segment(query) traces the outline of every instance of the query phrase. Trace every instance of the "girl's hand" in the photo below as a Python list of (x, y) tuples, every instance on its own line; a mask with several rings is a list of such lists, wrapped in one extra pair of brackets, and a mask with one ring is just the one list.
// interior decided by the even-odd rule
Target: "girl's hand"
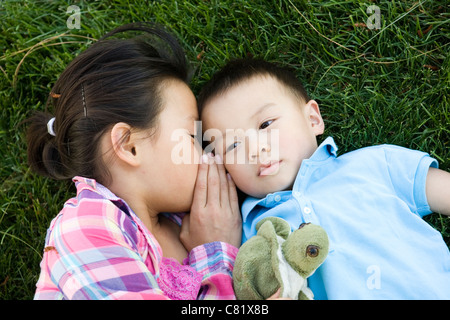
[(181, 228), (180, 239), (188, 252), (195, 247), (203, 244), (218, 241), (226, 242), (234, 246), (239, 247), (241, 243), (242, 223), (237, 194), (235, 186), (230, 176), (225, 173), (225, 169), (221, 159), (218, 155), (214, 157), (211, 154), (202, 156), (202, 162), (199, 167), (190, 214), (185, 215)]

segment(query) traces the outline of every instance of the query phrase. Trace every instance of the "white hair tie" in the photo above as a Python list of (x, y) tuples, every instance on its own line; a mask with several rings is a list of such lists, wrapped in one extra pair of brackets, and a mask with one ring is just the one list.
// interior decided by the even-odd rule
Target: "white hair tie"
[(53, 117), (48, 121), (47, 125), (47, 129), (49, 134), (53, 136), (57, 136), (56, 135), (54, 131), (53, 126), (55, 119), (55, 117)]

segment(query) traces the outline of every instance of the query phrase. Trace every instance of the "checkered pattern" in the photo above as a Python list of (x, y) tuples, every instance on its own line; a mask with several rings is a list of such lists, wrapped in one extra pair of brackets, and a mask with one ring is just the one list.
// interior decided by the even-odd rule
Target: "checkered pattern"
[[(67, 201), (61, 211), (53, 220), (47, 233), (40, 275), (34, 299), (167, 299), (167, 295), (158, 286), (159, 270), (162, 260), (162, 251), (157, 241), (125, 202), (113, 194), (106, 188), (94, 180), (75, 176), (74, 181), (77, 188), (77, 196)], [(194, 295), (199, 299), (235, 299), (232, 287), (232, 271), (237, 248), (225, 243), (213, 242), (193, 249), (185, 262), (202, 276), (202, 284), (198, 293)], [(181, 215), (170, 215), (175, 222), (181, 223)]]

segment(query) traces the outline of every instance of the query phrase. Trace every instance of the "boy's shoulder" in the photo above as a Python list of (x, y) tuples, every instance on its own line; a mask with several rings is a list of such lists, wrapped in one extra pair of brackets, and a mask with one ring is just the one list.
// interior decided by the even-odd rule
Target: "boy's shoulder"
[(369, 160), (383, 161), (390, 162), (388, 161), (398, 160), (410, 157), (417, 157), (421, 158), (429, 155), (426, 153), (421, 151), (408, 148), (401, 146), (389, 144), (383, 144), (377, 145), (364, 147), (339, 155), (339, 158), (343, 159), (350, 158), (354, 158), (358, 160), (364, 160), (371, 161)]
[(380, 144), (382, 145), (369, 146), (358, 149), (332, 157), (334, 160), (323, 163), (325, 167), (320, 166), (323, 173), (320, 177), (316, 174), (316, 179), (330, 183), (338, 180), (341, 184), (343, 180), (350, 182), (354, 179), (361, 180), (381, 181), (388, 182), (395, 185), (405, 185), (406, 177), (411, 181), (417, 180), (420, 184), (426, 179), (426, 175), (430, 166), (438, 168), (438, 162), (425, 152), (391, 144)]
[(348, 152), (343, 154), (343, 156), (346, 155), (356, 153), (354, 154), (361, 153), (370, 153), (375, 154), (373, 153), (394, 152), (408, 152), (413, 151), (413, 152), (417, 151), (415, 150), (400, 146), (391, 144), (381, 144), (377, 145), (373, 145), (367, 146), (352, 150)]
[(426, 155), (426, 153), (401, 146), (390, 144), (382, 144), (363, 147), (342, 153), (337, 152), (339, 149), (333, 137), (329, 136), (320, 144), (310, 159), (316, 161), (327, 160), (330, 156), (339, 158), (345, 160), (365, 158), (370, 159), (386, 158), (386, 155), (390, 155), (398, 157), (407, 156), (411, 154), (415, 154)]
[(398, 193), (406, 193), (410, 191), (410, 182), (414, 184), (414, 190), (418, 191), (424, 189), (427, 174), (430, 167), (438, 168), (438, 162), (427, 153), (422, 151), (410, 149), (402, 146), (387, 144), (381, 145), (369, 146), (346, 153), (338, 157), (339, 164), (336, 168), (341, 174), (340, 176), (356, 177), (360, 178), (363, 177), (384, 183), (388, 182), (396, 189)]

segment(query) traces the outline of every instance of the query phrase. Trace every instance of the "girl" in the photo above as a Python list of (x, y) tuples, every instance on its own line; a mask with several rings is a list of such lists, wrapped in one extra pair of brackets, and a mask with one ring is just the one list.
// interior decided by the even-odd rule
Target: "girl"
[[(220, 160), (204, 155), (198, 166), (201, 149), (195, 139), (194, 122), (198, 117), (195, 98), (188, 86), (188, 72), (184, 53), (175, 39), (161, 29), (146, 23), (124, 25), (112, 31), (73, 60), (59, 78), (51, 93), (47, 104), (52, 104), (55, 111), (54, 116), (41, 112), (31, 118), (27, 135), (29, 164), (35, 172), (56, 179), (74, 178), (78, 196), (67, 201), (48, 229), (35, 299), (234, 299), (231, 274), (241, 235), (241, 221), (234, 184), (226, 174)], [(192, 156), (190, 163), (176, 164), (171, 159), (173, 147), (180, 143)], [(146, 35), (125, 39), (104, 39), (127, 29), (144, 31)], [(172, 141), (171, 136), (174, 130), (185, 132), (186, 140)], [(185, 215), (165, 212), (189, 212)]]

